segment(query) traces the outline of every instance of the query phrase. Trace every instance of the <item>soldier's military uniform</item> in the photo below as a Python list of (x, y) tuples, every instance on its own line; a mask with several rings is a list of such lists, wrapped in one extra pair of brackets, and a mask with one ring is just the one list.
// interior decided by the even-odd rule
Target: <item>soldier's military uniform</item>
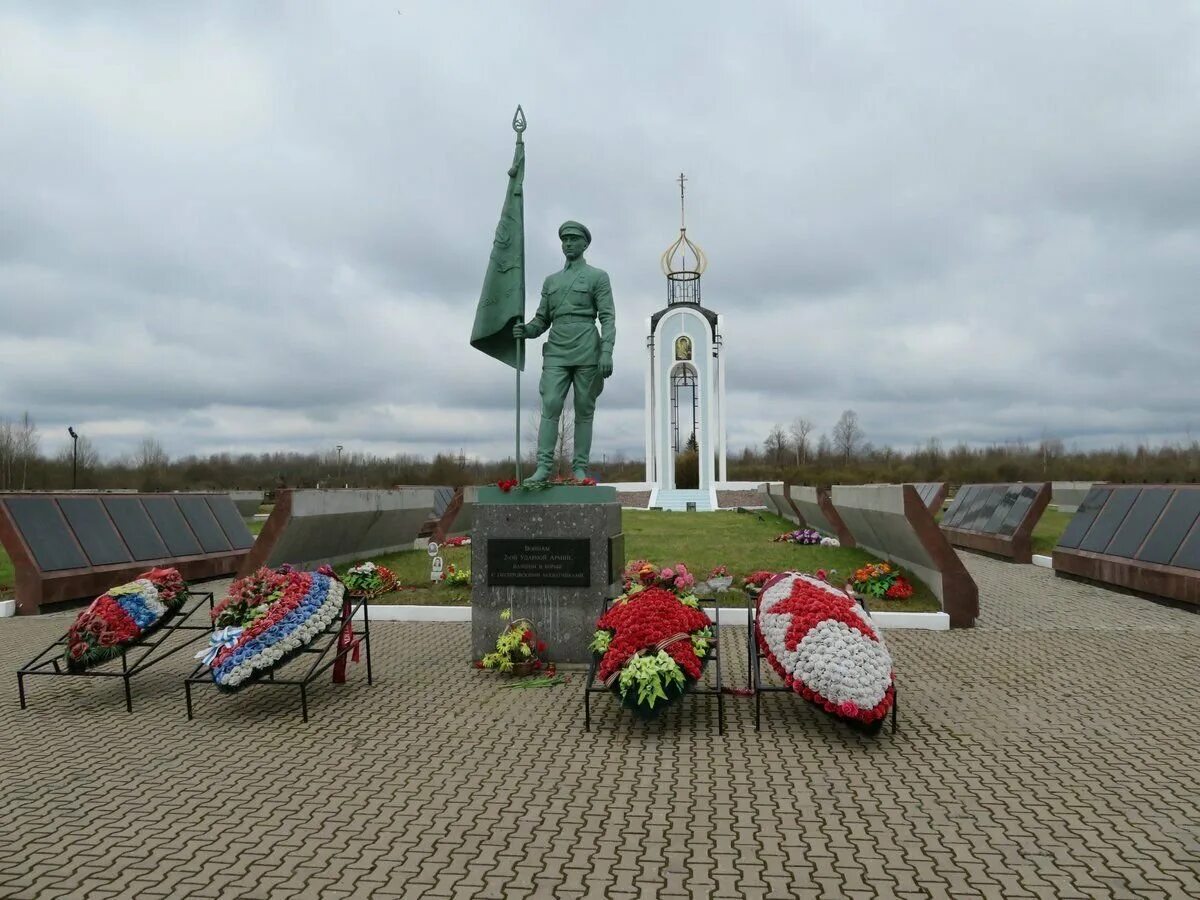
[[(586, 263), (581, 257), (545, 279), (537, 312), (525, 325), (525, 338), (535, 338), (550, 328), (543, 350), (543, 368), (539, 387), (542, 401), (537, 460), (539, 471), (551, 472), (559, 423), (568, 388), (573, 388), (574, 412), (574, 451), (572, 469), (577, 475), (585, 471), (590, 457), (593, 418), (597, 398), (603, 389), (604, 377), (599, 366), (603, 356), (611, 357), (615, 341), (615, 311), (608, 274)], [(579, 233), (591, 244), (590, 232), (579, 223), (568, 222), (559, 228), (559, 237), (570, 230)], [(598, 318), (600, 323), (599, 334), (594, 324)]]

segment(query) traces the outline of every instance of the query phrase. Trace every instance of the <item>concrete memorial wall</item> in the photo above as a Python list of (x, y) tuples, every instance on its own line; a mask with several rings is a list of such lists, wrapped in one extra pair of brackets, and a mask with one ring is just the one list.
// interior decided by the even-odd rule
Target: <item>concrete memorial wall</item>
[(244, 575), (264, 565), (272, 567), (289, 563), (308, 568), (327, 563), (336, 564), (410, 549), (435, 506), (435, 489), (430, 487), (408, 487), (395, 489), (283, 490), (277, 495), (275, 506), (257, 540), (239, 569), (239, 574)]
[(18, 613), (33, 614), (52, 604), (92, 598), (154, 567), (175, 567), (185, 580), (193, 581), (229, 575), (236, 571), (255, 541), (228, 493), (131, 494), (70, 492), (66, 493), (28, 493), (0, 495), (0, 540), (14, 564)]
[(1007, 557), (1018, 563), (1032, 563), (1032, 532), (1049, 502), (1051, 494), (1050, 484), (1041, 483), (991, 484), (971, 484), (961, 486), (941, 522), (941, 527), (951, 543), (956, 546)]
[(784, 484), (780, 482), (768, 482), (760, 485), (759, 493), (763, 500), (763, 504), (769, 511), (798, 524), (798, 516), (794, 509), (789, 502), (784, 492)]
[(440, 544), (448, 537), (457, 536), (469, 536), (474, 524), (475, 509), (478, 499), (480, 488), (475, 486), (465, 486), (455, 490), (450, 501), (442, 511), (430, 539)]
[(973, 627), (979, 611), (978, 588), (955, 551), (938, 527), (926, 502), (915, 485), (878, 484), (851, 486), (834, 485), (830, 497), (844, 525), (853, 536), (857, 546), (881, 558), (894, 561), (930, 587), (949, 617), (952, 627)]
[(257, 514), (266, 493), (262, 491), (230, 491), (229, 495), (242, 518), (249, 518)]
[(1200, 606), (1200, 485), (1096, 485), (1091, 489), (1064, 532), (1051, 558), (1056, 574), (1070, 575)]
[(827, 535), (838, 538), (841, 545), (847, 547), (856, 547), (854, 536), (845, 525), (831, 498), (829, 489), (806, 486), (798, 486), (785, 483), (785, 496), (795, 512), (801, 526), (815, 529)]
[(1064, 512), (1076, 512), (1093, 487), (1095, 483), (1086, 481), (1074, 482), (1056, 481), (1051, 484), (1052, 492), (1051, 505)]
[(944, 482), (931, 482), (927, 483), (912, 483), (922, 501), (930, 512), (936, 514), (940, 511), (945, 501), (948, 491), (948, 485)]

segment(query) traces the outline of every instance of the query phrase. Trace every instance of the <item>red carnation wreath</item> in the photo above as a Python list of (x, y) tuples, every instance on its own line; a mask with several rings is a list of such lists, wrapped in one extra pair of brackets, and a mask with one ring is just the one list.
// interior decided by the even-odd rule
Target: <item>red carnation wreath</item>
[(599, 656), (598, 677), (628, 708), (641, 715), (649, 717), (656, 715), (681, 696), (701, 677), (713, 639), (711, 619), (703, 612), (682, 602), (676, 594), (663, 588), (655, 587), (639, 591), (619, 600), (597, 621), (597, 631), (591, 646)]

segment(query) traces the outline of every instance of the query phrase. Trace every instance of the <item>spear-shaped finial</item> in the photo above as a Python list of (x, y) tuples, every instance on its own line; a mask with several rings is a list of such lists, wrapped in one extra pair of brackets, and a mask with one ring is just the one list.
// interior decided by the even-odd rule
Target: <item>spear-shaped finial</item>
[(522, 108), (519, 104), (512, 119), (512, 128), (517, 134), (517, 143), (523, 142), (522, 133), (527, 129), (527, 121)]

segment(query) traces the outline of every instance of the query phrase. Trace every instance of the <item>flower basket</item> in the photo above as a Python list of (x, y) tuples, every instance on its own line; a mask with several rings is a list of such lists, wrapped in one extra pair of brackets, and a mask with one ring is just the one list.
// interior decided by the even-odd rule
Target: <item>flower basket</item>
[(769, 663), (792, 690), (826, 712), (859, 729), (877, 733), (894, 702), (894, 675), (891, 658), (880, 634), (859, 605), (844, 592), (813, 576), (794, 573), (782, 573), (765, 584), (759, 599), (754, 634)]
[(64, 659), (69, 671), (78, 672), (119, 656), (125, 648), (154, 631), (174, 616), (187, 597), (186, 586), (176, 568), (151, 569), (134, 581), (111, 589), (91, 603), (76, 619), (68, 631)]
[(372, 600), (396, 590), (398, 586), (397, 578), (388, 568), (369, 561), (349, 569), (342, 580), (348, 590), (367, 599)]
[(538, 639), (533, 623), (529, 620), (523, 618), (511, 621), (501, 632), (497, 639), (496, 650), (484, 656), (474, 664), (477, 668), (494, 670), (502, 674), (518, 677), (522, 677), (543, 669), (545, 664), (540, 655), (546, 648), (546, 644)]

